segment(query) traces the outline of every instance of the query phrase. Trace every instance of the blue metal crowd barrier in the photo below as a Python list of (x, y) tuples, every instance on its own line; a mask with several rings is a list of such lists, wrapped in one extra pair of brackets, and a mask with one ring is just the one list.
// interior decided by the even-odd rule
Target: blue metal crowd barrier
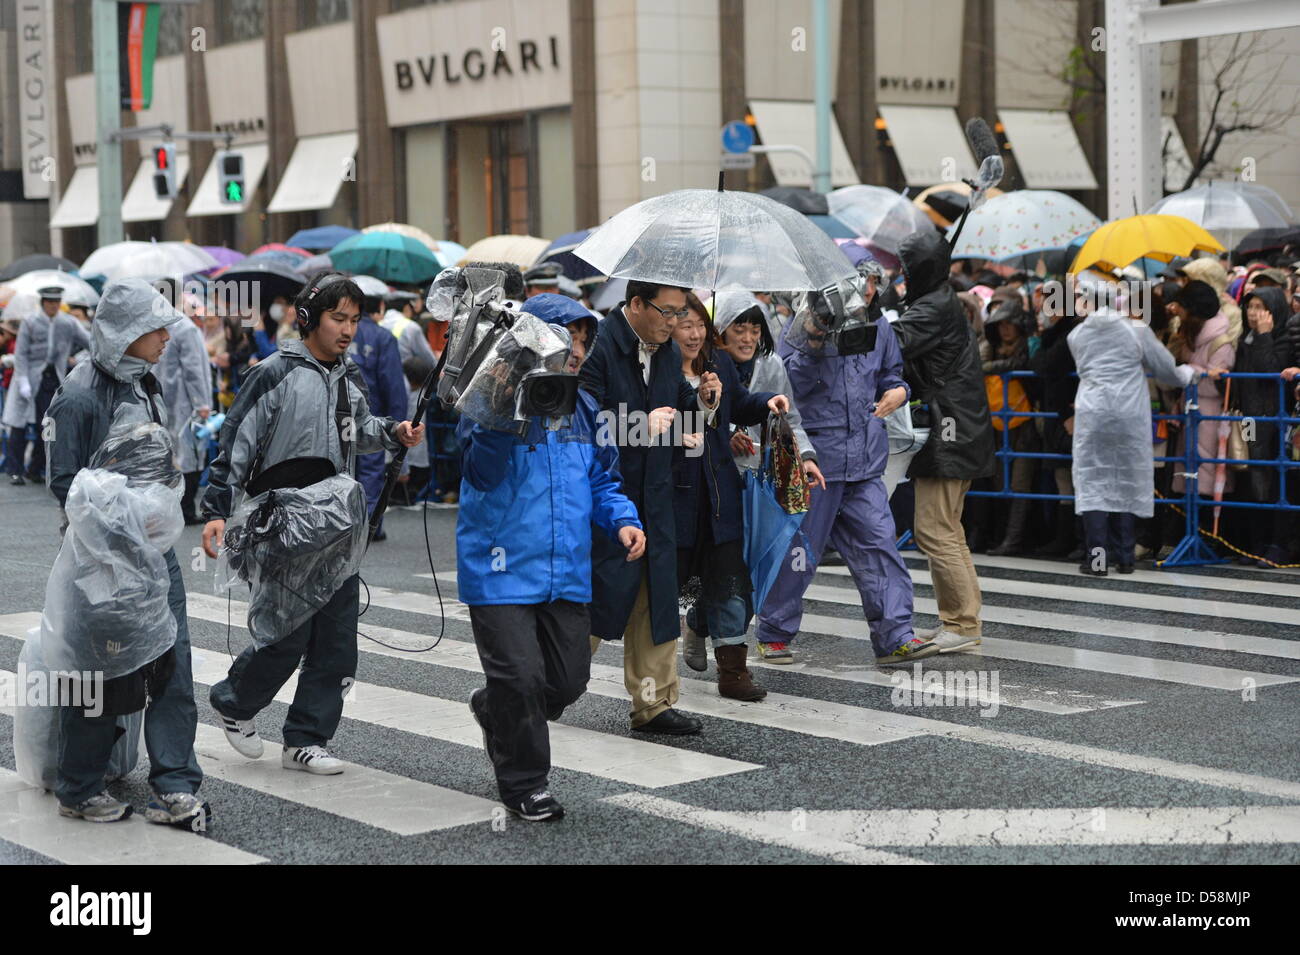
[[(1184, 491), (1177, 497), (1154, 499), (1157, 505), (1181, 505), (1184, 513), (1184, 535), (1167, 558), (1156, 565), (1162, 567), (1201, 565), (1224, 562), (1205, 542), (1200, 531), (1200, 510), (1209, 507), (1300, 512), (1300, 506), (1287, 500), (1287, 472), (1300, 467), (1300, 461), (1291, 460), (1288, 454), (1288, 428), (1300, 424), (1300, 418), (1281, 414), (1270, 416), (1204, 415), (1199, 412), (1198, 383), (1208, 376), (1201, 375), (1185, 388), (1182, 413), (1153, 413), (1152, 420), (1178, 421), (1184, 435), (1198, 435), (1201, 421), (1271, 423), (1277, 425), (1277, 457), (1270, 459), (1245, 459), (1201, 457), (1196, 439), (1185, 440), (1183, 454), (1175, 456), (1156, 456), (1154, 460), (1172, 466), (1181, 465), (1183, 470), (1176, 473), (1184, 479)], [(1003, 421), (1000, 445), (996, 453), (1002, 469), (1002, 487), (996, 491), (969, 491), (970, 496), (1007, 500), (1024, 499), (1072, 502), (1075, 496), (1013, 491), (1011, 477), (1013, 461), (1020, 458), (1051, 461), (1072, 462), (1072, 455), (1043, 452), (1020, 452), (1012, 449), (1010, 420), (1020, 418), (1060, 418), (1059, 413), (1009, 409), (1009, 379), (1034, 379), (1037, 374), (1029, 371), (1001, 372), (1002, 408), (990, 413)], [(1203, 496), (1198, 488), (1199, 468), (1205, 464), (1274, 468), (1278, 473), (1278, 498), (1276, 502), (1219, 501)], [(1226, 379), (1267, 379), (1277, 382), (1279, 411), (1292, 407), (1288, 394), (1296, 384), (1275, 373), (1232, 373), (1220, 376)], [(910, 532), (899, 539), (902, 548), (910, 538)]]

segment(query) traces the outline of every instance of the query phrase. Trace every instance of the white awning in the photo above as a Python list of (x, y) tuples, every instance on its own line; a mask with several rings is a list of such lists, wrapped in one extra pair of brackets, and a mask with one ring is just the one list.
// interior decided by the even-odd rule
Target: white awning
[(68, 228), (95, 225), (99, 215), (98, 174), (96, 165), (87, 165), (75, 168), (71, 181), (61, 195), (59, 204), (50, 219), (50, 228)]
[(976, 164), (955, 110), (951, 107), (880, 105), (879, 110), (908, 186), (926, 186), (973, 177), (976, 171)]
[(1193, 165), (1174, 117), (1165, 114), (1161, 119), (1160, 137), (1163, 150), (1165, 189), (1172, 191), (1181, 191)]
[(1066, 189), (1085, 190), (1097, 188), (1097, 182), (1090, 167), (1068, 113), (1060, 110), (1000, 109), (999, 114), (1010, 149), (1014, 154), (1026, 187), (1032, 189)]
[(328, 209), (333, 205), (344, 178), (356, 179), (354, 160), (359, 140), (358, 134), (353, 131), (305, 137), (299, 139), (267, 210), (274, 213)]
[[(172, 200), (157, 198), (153, 187), (154, 163), (152, 157), (146, 157), (140, 161), (135, 175), (122, 202), (121, 217), (123, 222), (134, 222), (160, 220), (165, 219), (172, 207)], [(177, 189), (183, 184), (189, 171), (189, 158), (187, 154), (176, 154), (174, 158)]]
[(259, 186), (269, 160), (269, 145), (265, 143), (237, 145), (230, 150), (244, 155), (244, 166), (245, 198), (243, 203), (229, 204), (221, 201), (217, 160), (220, 150), (214, 154), (196, 190), (186, 213), (187, 216), (226, 215), (245, 211)]
[[(758, 131), (764, 146), (791, 145), (800, 147), (816, 158), (816, 124), (814, 103), (805, 101), (754, 100), (749, 105), (757, 123)], [(765, 154), (779, 186), (811, 187), (811, 170), (807, 161), (797, 153), (780, 152)], [(843, 140), (838, 125), (832, 112), (831, 121), (831, 177), (833, 187), (861, 184)]]

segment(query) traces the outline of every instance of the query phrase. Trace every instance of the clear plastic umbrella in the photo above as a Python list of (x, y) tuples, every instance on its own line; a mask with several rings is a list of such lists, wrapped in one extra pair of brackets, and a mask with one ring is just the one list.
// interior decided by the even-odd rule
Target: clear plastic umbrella
[(102, 275), (109, 281), (130, 277), (152, 279), (197, 273), (218, 267), (219, 261), (199, 246), (189, 242), (158, 242), (124, 241), (99, 248), (86, 259), (80, 270), (82, 275)]
[(1293, 213), (1285, 201), (1273, 189), (1256, 184), (1233, 181), (1215, 181), (1162, 198), (1148, 212), (1182, 216), (1198, 224), (1231, 247), (1255, 229), (1284, 227), (1294, 221)]
[(98, 303), (99, 295), (90, 284), (75, 275), (52, 269), (44, 269), (26, 273), (0, 285), (0, 300), (7, 303), (19, 296), (29, 297), (38, 301), (38, 293), (41, 288), (56, 286), (64, 290), (64, 298), (72, 303), (93, 307)]
[(767, 197), (753, 193), (687, 189), (647, 199), (616, 214), (573, 251), (576, 255), (611, 277), (672, 284), (677, 286), (715, 290), (817, 290), (854, 277), (853, 267), (830, 238), (807, 217)]
[(873, 245), (895, 256), (903, 240), (913, 233), (934, 229), (931, 219), (908, 198), (887, 188), (867, 185), (854, 185), (835, 190), (826, 196), (829, 213)]
[(970, 214), (951, 257), (998, 260), (1053, 249), (1063, 249), (1073, 240), (1098, 228), (1102, 223), (1087, 208), (1066, 194), (1050, 190), (1018, 190), (990, 198)]

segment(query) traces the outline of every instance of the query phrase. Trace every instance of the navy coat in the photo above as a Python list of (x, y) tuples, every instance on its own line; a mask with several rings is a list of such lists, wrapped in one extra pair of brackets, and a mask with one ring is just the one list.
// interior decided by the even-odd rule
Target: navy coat
[[(624, 493), (635, 505), (646, 535), (646, 554), (638, 561), (627, 562), (625, 549), (598, 530), (593, 534), (591, 634), (608, 641), (622, 637), (640, 586), (642, 574), (646, 573), (653, 642), (659, 645), (676, 639), (680, 633), (672, 475), (674, 450), (666, 436), (652, 444), (636, 439), (636, 424), (657, 407), (671, 407), (683, 411), (698, 410), (696, 394), (682, 374), (680, 350), (671, 339), (659, 347), (651, 359), (649, 385), (644, 382), (639, 359), (639, 340), (619, 307), (610, 313), (579, 373), (581, 387), (593, 395), (598, 411), (597, 442), (613, 440), (618, 446)], [(620, 417), (628, 424), (617, 425)]]
[(704, 370), (718, 374), (722, 388), (722, 397), (712, 424), (703, 427), (704, 443), (699, 453), (676, 449), (674, 469), (674, 505), (678, 548), (691, 547), (696, 544), (700, 507), (699, 494), (707, 494), (710, 502), (713, 543), (718, 544), (741, 539), (743, 532), (743, 513), (739, 472), (729, 446), (732, 423), (743, 426), (763, 424), (769, 413), (766, 403), (774, 397), (773, 393), (750, 393), (740, 382), (734, 362), (727, 353), (715, 348)]

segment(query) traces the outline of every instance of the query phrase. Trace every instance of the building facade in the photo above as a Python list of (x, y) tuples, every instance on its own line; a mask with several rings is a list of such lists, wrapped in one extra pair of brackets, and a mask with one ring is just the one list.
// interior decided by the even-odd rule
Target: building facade
[[(126, 238), (180, 239), (247, 250), (312, 225), (404, 221), (461, 244), (504, 231), (552, 237), (598, 223), (634, 201), (682, 187), (712, 188), (718, 178), (721, 124), (747, 117), (762, 144), (814, 149), (812, 0), (201, 0), (163, 5), (151, 108), (121, 115), (123, 128), (166, 124), (176, 131), (226, 131), (245, 159), (246, 201), (233, 206), (220, 201), (212, 142), (177, 140), (179, 197), (170, 203), (153, 197), (149, 140), (123, 143), (123, 216)], [(961, 131), (965, 119), (980, 114), (996, 124), (1009, 161), (1006, 186), (1065, 189), (1104, 216), (1105, 176), (1104, 50), (1093, 49), (1105, 13), (1103, 0), (831, 0), (832, 184), (866, 182), (913, 190), (972, 173), (975, 163)], [(0, 0), (0, 261), (47, 248), (79, 261), (97, 245), (98, 191), (90, 0)], [(1300, 210), (1296, 104), (1300, 99), (1300, 29), (1271, 33), (1244, 85), (1264, 88), (1266, 107), (1291, 119), (1224, 150), (1217, 172), (1228, 179), (1246, 167)], [(1212, 89), (1203, 64), (1223, 40), (1164, 45), (1164, 101), (1171, 164), (1185, 141), (1195, 146), (1203, 135)], [(725, 176), (730, 188), (809, 184), (808, 162), (792, 150), (772, 154)]]

